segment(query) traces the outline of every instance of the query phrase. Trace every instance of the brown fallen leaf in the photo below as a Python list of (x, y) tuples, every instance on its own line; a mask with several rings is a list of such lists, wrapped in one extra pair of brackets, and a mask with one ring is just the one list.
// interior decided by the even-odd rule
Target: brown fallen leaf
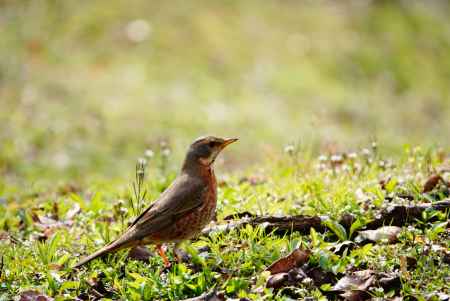
[(361, 301), (366, 300), (370, 298), (370, 294), (368, 292), (359, 290), (353, 290), (351, 291), (346, 291), (340, 295), (344, 300), (351, 301)]
[(272, 275), (269, 277), (266, 283), (266, 287), (269, 288), (279, 289), (279, 288), (287, 286), (295, 286), (307, 278), (311, 280), (312, 281), (301, 268), (293, 268), (288, 273), (284, 272)]
[(77, 184), (72, 183), (68, 183), (64, 185), (58, 187), (58, 193), (62, 195), (67, 195), (71, 193), (76, 193), (82, 190), (81, 189)]
[(48, 268), (51, 270), (61, 270), (63, 267), (63, 265), (52, 263), (48, 265)]
[(57, 229), (67, 227), (65, 228), (70, 227), (73, 223), (74, 222), (70, 220), (64, 221), (59, 221), (49, 217), (45, 216), (37, 216), (37, 214), (33, 220), (35, 220), (35, 225), (40, 231), (37, 235), (37, 240), (42, 241), (44, 241), (48, 239), (55, 233)]
[(58, 221), (52, 218), (44, 216), (38, 216), (38, 220), (37, 220), (35, 225), (43, 230), (47, 229), (48, 228), (55, 228), (70, 227), (73, 223), (73, 221), (69, 221), (61, 222), (63, 221)]
[(444, 251), (442, 258), (442, 261), (447, 264), (450, 264), (450, 251)]
[(368, 288), (374, 283), (375, 278), (374, 271), (370, 270), (364, 270), (355, 272), (342, 278), (332, 287), (331, 291), (344, 291), (341, 295), (345, 300), (350, 300), (354, 301), (359, 300), (366, 300), (370, 296), (367, 292)]
[(399, 290), (401, 288), (402, 284), (399, 273), (381, 273), (377, 275), (378, 279), (378, 285), (382, 287), (386, 292), (395, 289), (395, 290)]
[(417, 264), (417, 259), (414, 257), (410, 256), (406, 256), (406, 260), (407, 266), (408, 267), (412, 269), (416, 268)]
[(52, 208), (51, 215), (53, 219), (58, 220), (59, 220), (59, 206), (57, 202), (54, 202), (52, 206)]
[(370, 230), (360, 231), (358, 235), (355, 240), (358, 242), (361, 242), (365, 240), (369, 240), (374, 242), (378, 242), (383, 240), (387, 240), (389, 244), (390, 243), (393, 243), (397, 241), (398, 236), (402, 229), (400, 227), (394, 226), (385, 226), (379, 228), (375, 230)]
[(407, 263), (406, 256), (401, 256), (399, 257), (400, 265), (400, 271), (401, 271), (403, 276), (409, 279), (409, 274), (407, 268)]
[(284, 272), (287, 272), (293, 268), (298, 267), (307, 262), (310, 255), (310, 250), (304, 250), (297, 248), (292, 252), (288, 255), (279, 259), (270, 265), (266, 270), (270, 272), (272, 275)]
[(304, 279), (308, 278), (308, 277), (302, 268), (295, 268), (293, 269), (292, 269), (288, 272), (289, 280), (292, 283), (297, 283), (304, 280)]
[(23, 292), (20, 296), (20, 301), (50, 301), (54, 300), (54, 299), (50, 297), (33, 290)]
[(267, 288), (271, 288), (278, 289), (282, 287), (286, 282), (287, 284), (288, 278), (289, 278), (288, 273), (283, 272), (283, 273), (274, 274), (268, 278), (266, 285)]
[(334, 253), (338, 255), (342, 255), (345, 251), (345, 250), (350, 251), (354, 249), (357, 245), (354, 242), (350, 241), (343, 241), (345, 242), (333, 244), (326, 248), (329, 250)]
[(314, 284), (315, 285), (319, 287), (320, 286), (324, 284), (331, 283), (335, 283), (336, 281), (336, 276), (331, 272), (326, 271), (319, 267), (314, 267), (312, 268), (307, 270), (306, 272), (307, 276), (313, 280)]
[(88, 278), (87, 282), (89, 286), (88, 293), (90, 299), (92, 295), (93, 296), (98, 299), (111, 295), (111, 293), (107, 287), (104, 283), (105, 275), (102, 271), (96, 277)]
[(128, 253), (127, 258), (145, 262), (148, 262), (150, 258), (154, 256), (155, 255), (144, 246), (135, 246), (137, 247), (133, 247)]
[(426, 300), (433, 300), (446, 301), (450, 300), (450, 295), (444, 293), (438, 292), (434, 292), (436, 293), (431, 293), (427, 295), (426, 296)]
[(244, 177), (239, 180), (239, 184), (248, 183), (252, 186), (254, 186), (266, 183), (267, 181), (267, 180), (264, 176), (260, 175), (255, 175), (248, 177)]
[(213, 292), (205, 293), (197, 297), (181, 300), (182, 301), (224, 301), (226, 300), (224, 295), (223, 293), (219, 293), (215, 291), (211, 291)]
[(45, 241), (51, 237), (55, 231), (55, 228), (45, 228), (42, 232), (37, 235), (37, 239), (40, 241)]
[(440, 174), (434, 174), (428, 178), (424, 185), (423, 190), (422, 192), (424, 193), (432, 191), (437, 185), (440, 181), (444, 181)]
[(365, 290), (370, 287), (370, 286), (374, 281), (374, 270), (364, 270), (362, 271), (357, 271), (340, 279), (331, 289), (333, 291), (338, 291), (359, 290)]
[(0, 231), (0, 240), (7, 240), (9, 237), (8, 233), (5, 231)]
[(71, 209), (66, 213), (65, 218), (67, 220), (72, 220), (81, 210), (80, 205), (77, 203), (75, 203)]

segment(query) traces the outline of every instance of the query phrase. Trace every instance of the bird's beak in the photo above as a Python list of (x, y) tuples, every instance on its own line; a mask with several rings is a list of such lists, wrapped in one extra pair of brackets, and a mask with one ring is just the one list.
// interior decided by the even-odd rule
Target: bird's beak
[(221, 146), (221, 149), (225, 148), (228, 145), (237, 141), (239, 140), (236, 138), (228, 138), (230, 139), (225, 139)]

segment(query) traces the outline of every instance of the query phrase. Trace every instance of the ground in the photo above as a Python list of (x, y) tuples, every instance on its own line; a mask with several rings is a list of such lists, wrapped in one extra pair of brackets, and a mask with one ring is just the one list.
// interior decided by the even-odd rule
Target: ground
[[(340, 298), (342, 282), (354, 272), (366, 274), (353, 277), (364, 282), (357, 287), (375, 297), (414, 296), (418, 299), (443, 298), (449, 293), (448, 249), (449, 245), (448, 210), (427, 210), (400, 224), (401, 230), (392, 240), (375, 242), (356, 239), (384, 211), (393, 206), (435, 205), (448, 199), (450, 114), (450, 9), (447, 1), (243, 1), (202, 2), (177, 0), (165, 3), (149, 1), (39, 1), (0, 1), (0, 299), (38, 299), (39, 294), (60, 300), (105, 298), (116, 299), (182, 299), (217, 290), (218, 298), (282, 299), (287, 298)], [(185, 260), (164, 271), (161, 259), (141, 251), (129, 258), (126, 251), (95, 261), (75, 273), (70, 267), (80, 258), (115, 238), (141, 209), (154, 201), (176, 176), (188, 145), (198, 136), (212, 134), (241, 139), (223, 153), (215, 164), (220, 186), (216, 224), (222, 225), (225, 218), (240, 213), (276, 216), (306, 215), (320, 217), (319, 226), (303, 231), (268, 232), (267, 224), (248, 226), (228, 232), (205, 235), (184, 245)], [(292, 251), (310, 253), (306, 263), (273, 276), (264, 269)], [(135, 195), (131, 187), (138, 158), (146, 159), (145, 178), (140, 188), (147, 192)], [(391, 285), (382, 284), (381, 275), (392, 278)], [(175, 259), (169, 245), (169, 258)]]
[[(377, 281), (365, 289), (371, 296), (385, 298), (399, 296), (421, 300), (439, 300), (436, 293), (449, 294), (450, 269), (448, 249), (450, 245), (448, 211), (426, 210), (418, 219), (403, 223), (395, 238), (376, 242), (358, 241), (352, 233), (363, 229), (384, 208), (395, 205), (429, 204), (449, 199), (448, 172), (442, 153), (432, 149), (408, 148), (400, 159), (392, 160), (382, 155), (376, 146), (352, 153), (310, 158), (292, 145), (278, 161), (257, 170), (250, 170), (240, 175), (225, 174), (219, 170), (219, 199), (216, 224), (223, 224), (225, 217), (243, 212), (259, 215), (288, 216), (292, 215), (327, 216), (323, 223), (329, 228), (301, 233), (295, 231), (282, 234), (264, 230), (264, 226), (248, 226), (227, 232), (217, 231), (184, 244), (185, 256), (183, 263), (174, 262), (171, 268), (165, 270), (160, 257), (145, 252), (129, 256), (125, 251), (94, 261), (77, 272), (71, 268), (81, 256), (91, 253), (121, 233), (139, 208), (136, 196), (128, 183), (98, 182), (85, 187), (67, 183), (42, 191), (36, 188), (18, 188), (15, 201), (2, 199), (0, 226), (2, 230), (0, 244), (2, 257), (1, 296), (5, 300), (35, 291), (59, 300), (99, 298), (139, 300), (144, 299), (176, 300), (197, 296), (214, 289), (228, 298), (248, 298), (252, 300), (283, 300), (289, 296), (297, 298), (312, 297), (316, 299), (336, 298), (340, 292), (330, 292), (338, 280), (355, 271), (370, 271), (376, 278), (386, 274), (396, 279), (398, 284), (383, 289)], [(263, 271), (273, 262), (298, 248), (312, 253), (304, 266), (300, 267), (305, 271), (313, 269), (331, 277), (321, 282), (308, 273), (306, 280), (283, 283), (271, 288), (265, 287), (271, 273)], [(149, 157), (144, 168), (149, 175), (141, 188), (147, 192), (143, 204), (147, 205), (173, 180), (174, 174), (158, 168), (157, 156)], [(343, 215), (353, 214), (352, 231), (340, 225)], [(440, 181), (434, 181), (432, 177), (436, 172), (441, 175)], [(428, 180), (428, 192), (422, 192)], [(169, 257), (174, 260), (173, 253), (169, 249)]]

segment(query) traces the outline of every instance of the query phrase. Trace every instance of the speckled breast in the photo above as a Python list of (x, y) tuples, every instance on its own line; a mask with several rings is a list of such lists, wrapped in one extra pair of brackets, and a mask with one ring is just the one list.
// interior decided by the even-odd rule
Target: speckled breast
[(172, 241), (176, 242), (192, 238), (199, 234), (202, 230), (214, 217), (217, 203), (217, 188), (216, 179), (213, 170), (209, 168), (208, 172), (211, 174), (205, 175), (206, 176), (208, 183), (203, 196), (202, 197), (204, 201), (202, 206), (190, 212), (176, 221), (171, 228), (165, 231), (164, 240), (166, 242)]

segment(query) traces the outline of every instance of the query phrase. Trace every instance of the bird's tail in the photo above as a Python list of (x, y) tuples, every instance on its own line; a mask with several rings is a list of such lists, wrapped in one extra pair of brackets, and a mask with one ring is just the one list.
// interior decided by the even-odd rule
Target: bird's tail
[(127, 230), (129, 231), (126, 232), (121, 236), (117, 239), (90, 255), (84, 258), (74, 265), (73, 268), (77, 268), (97, 258), (112, 252), (117, 251), (124, 248), (130, 247), (136, 245), (137, 241), (133, 238), (132, 231)]

